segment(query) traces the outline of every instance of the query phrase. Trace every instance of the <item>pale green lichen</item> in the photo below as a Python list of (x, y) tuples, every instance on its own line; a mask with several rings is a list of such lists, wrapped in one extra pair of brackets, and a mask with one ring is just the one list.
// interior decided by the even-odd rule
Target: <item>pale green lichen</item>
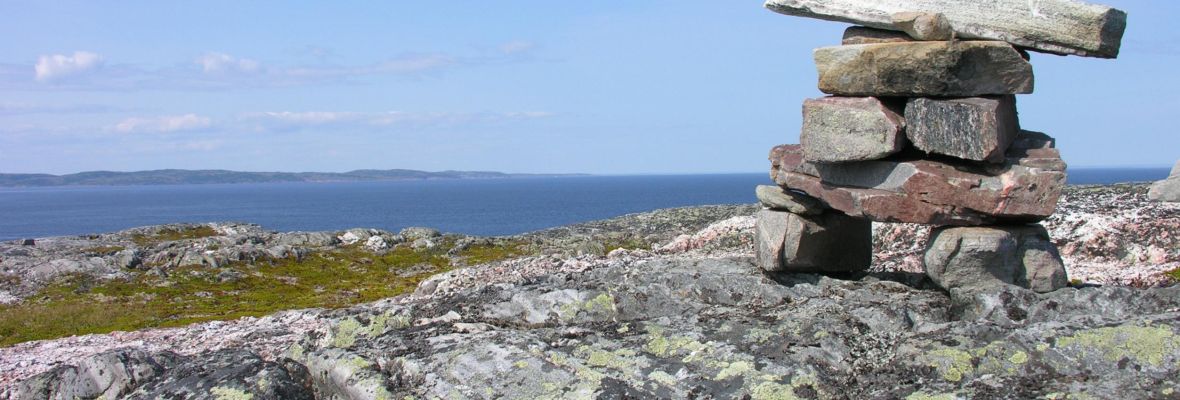
[(741, 376), (754, 370), (754, 364), (744, 361), (738, 361), (729, 364), (716, 375), (715, 380), (724, 380), (733, 377)]
[(582, 305), (582, 309), (589, 312), (593, 312), (600, 311), (606, 313), (615, 313), (615, 301), (613, 297), (606, 293), (602, 293), (594, 298), (586, 302)]
[(339, 322), (333, 330), (333, 335), (331, 343), (331, 347), (344, 348), (348, 348), (355, 344), (358, 334), (363, 327), (358, 321), (352, 318), (347, 318)]
[(244, 391), (240, 389), (225, 387), (215, 387), (209, 390), (216, 400), (253, 400), (253, 394)]
[(514, 363), (513, 362), (513, 366), (518, 369), (523, 369), (528, 368), (530, 364), (526, 361), (525, 360), (521, 360)]
[(657, 370), (648, 374), (648, 378), (652, 380), (665, 386), (671, 387), (676, 385), (678, 381), (674, 376), (666, 372)]
[(618, 328), (616, 330), (617, 333), (624, 334), (630, 331), (630, 327), (629, 324), (623, 324)]
[(1056, 342), (1058, 348), (1076, 348), (1083, 354), (1091, 354), (1100, 355), (1109, 361), (1116, 362), (1124, 357), (1160, 368), (1167, 356), (1180, 350), (1180, 338), (1175, 335), (1169, 326), (1160, 325), (1158, 326), (1122, 326), (1101, 328), (1081, 331), (1071, 336), (1060, 338)]
[(687, 350), (690, 356), (684, 361), (691, 362), (693, 354), (706, 348), (706, 345), (687, 337), (667, 337), (663, 335), (663, 328), (650, 325), (647, 329), (650, 338), (643, 348), (648, 352), (660, 358), (667, 358), (676, 354), (681, 350)]
[(971, 354), (965, 351), (951, 348), (945, 348), (931, 352), (930, 355), (931, 360), (929, 365), (933, 367), (938, 368), (941, 373), (942, 378), (951, 382), (960, 382), (965, 376), (974, 373), (974, 368), (972, 363), (973, 359)]
[(763, 382), (752, 389), (749, 394), (752, 400), (794, 400), (798, 399), (792, 386), (782, 384), (775, 382)]
[(906, 400), (956, 400), (958, 397), (953, 394), (948, 393), (940, 394), (928, 394), (924, 392), (916, 392), (906, 397)]
[(764, 343), (776, 336), (775, 332), (768, 329), (762, 328), (753, 328), (748, 331), (745, 337), (746, 341), (757, 343)]
[(288, 357), (294, 360), (301, 361), (301, 362), (305, 360), (305, 350), (303, 346), (297, 343), (292, 345), (287, 349), (286, 353)]
[(1022, 351), (1018, 351), (1008, 358), (1009, 362), (1015, 364), (1020, 365), (1024, 364), (1028, 362), (1029, 358), (1028, 354)]
[(1166, 388), (1161, 391), (1161, 394), (1166, 395), (1171, 395), (1175, 393), (1175, 389), (1171, 388)]

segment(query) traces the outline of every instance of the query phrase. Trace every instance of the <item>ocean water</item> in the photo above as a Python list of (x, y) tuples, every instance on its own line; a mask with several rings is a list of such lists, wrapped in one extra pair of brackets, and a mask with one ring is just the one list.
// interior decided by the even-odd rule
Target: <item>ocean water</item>
[[(139, 226), (181, 222), (237, 221), (255, 223), (272, 230), (289, 231), (339, 230), (357, 227), (376, 228), (394, 231), (411, 226), (429, 226), (443, 231), (479, 235), (507, 235), (663, 208), (698, 205), (754, 203), (754, 186), (770, 182), (765, 173), (745, 174), (642, 176), (616, 176), (327, 183), (214, 184), (197, 185), (0, 188), (0, 240), (108, 232)], [(1168, 169), (1079, 169), (1070, 171), (1070, 183), (1083, 184), (1157, 180), (1167, 176)]]

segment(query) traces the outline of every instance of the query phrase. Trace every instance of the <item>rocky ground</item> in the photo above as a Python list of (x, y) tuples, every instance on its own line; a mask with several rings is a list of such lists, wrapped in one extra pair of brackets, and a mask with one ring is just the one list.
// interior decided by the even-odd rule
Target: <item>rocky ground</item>
[[(34, 301), (60, 277), (82, 274), (115, 281), (146, 271), (164, 274), (190, 264), (214, 271), (235, 263), (315, 256), (317, 252), (353, 247), (378, 255), (417, 247), (471, 265), (421, 279), (413, 293), (345, 308), (294, 310), (263, 317), (23, 343), (0, 349), (0, 398), (524, 398), (1021, 398), (1180, 398), (1180, 289), (1166, 273), (1180, 267), (1180, 205), (1147, 202), (1145, 184), (1068, 188), (1056, 214), (1046, 222), (1076, 285), (1044, 296), (1013, 287), (984, 292), (947, 294), (934, 288), (920, 273), (926, 229), (918, 225), (875, 224), (874, 268), (864, 276), (764, 275), (751, 262), (754, 206), (722, 206), (665, 210), (505, 238), (470, 238), (419, 230), (395, 233), (365, 230), (325, 233), (275, 233), (241, 224), (156, 227), (105, 235), (37, 240), (35, 246), (0, 244), (1, 295), (16, 306)], [(485, 264), (467, 249), (486, 245), (527, 249)]]

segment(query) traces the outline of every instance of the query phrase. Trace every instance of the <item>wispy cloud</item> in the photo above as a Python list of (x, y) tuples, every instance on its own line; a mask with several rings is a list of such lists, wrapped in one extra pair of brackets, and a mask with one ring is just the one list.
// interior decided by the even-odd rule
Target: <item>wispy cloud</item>
[(532, 42), (513, 41), (464, 55), (435, 52), (409, 52), (361, 64), (324, 64), (332, 50), (324, 48), (314, 48), (314, 53), (320, 55), (318, 62), (311, 64), (282, 64), (265, 62), (246, 56), (215, 51), (206, 52), (188, 61), (170, 66), (152, 68), (109, 60), (94, 52), (78, 51), (71, 54), (54, 54), (41, 56), (34, 65), (23, 64), (0, 63), (0, 89), (27, 90), (213, 90), (278, 87), (326, 84), (355, 83), (369, 76), (411, 76), (441, 71), (452, 68), (519, 62), (536, 47)]
[(335, 128), (355, 128), (400, 126), (413, 127), (475, 125), (482, 124), (494, 124), (513, 121), (531, 120), (552, 117), (554, 113), (538, 111), (516, 112), (487, 112), (477, 113), (455, 112), (407, 112), (399, 111), (377, 112), (345, 112), (323, 111), (297, 112), (284, 111), (280, 112), (260, 112), (243, 114), (240, 120), (250, 125), (251, 129), (257, 131), (282, 131), (318, 129), (328, 126)]
[(40, 56), (34, 67), (34, 79), (39, 82), (49, 82), (71, 76), (78, 75), (100, 68), (104, 62), (103, 57), (95, 53), (86, 51), (75, 51), (72, 55), (56, 54)]
[(43, 104), (21, 103), (0, 103), (0, 116), (24, 115), (37, 114), (92, 114), (118, 112), (128, 110), (124, 108), (106, 105), (94, 104)]
[(168, 133), (186, 131), (194, 131), (209, 128), (212, 124), (212, 119), (208, 117), (200, 116), (191, 113), (182, 115), (152, 117), (146, 118), (138, 117), (128, 118), (110, 127), (110, 130), (121, 133)]

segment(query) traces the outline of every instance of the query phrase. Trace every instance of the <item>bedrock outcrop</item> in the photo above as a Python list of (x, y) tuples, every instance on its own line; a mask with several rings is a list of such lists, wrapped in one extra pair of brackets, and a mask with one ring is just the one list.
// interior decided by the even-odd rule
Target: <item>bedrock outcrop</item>
[(955, 33), (961, 38), (1005, 41), (1012, 44), (1044, 52), (1106, 58), (1117, 58), (1126, 24), (1126, 13), (1110, 7), (1071, 0), (992, 0), (986, 2), (963, 0), (767, 0), (764, 7), (783, 14), (837, 21), (890, 30), (904, 30), (893, 18), (896, 13), (909, 12), (940, 13), (945, 16)]
[(1180, 202), (1180, 161), (1178, 161), (1171, 171), (1168, 178), (1152, 184), (1148, 193), (1148, 197), (1153, 201), (1166, 202)]
[(844, 164), (822, 164), (805, 161), (800, 145), (783, 145), (775, 147), (770, 154), (772, 179), (781, 186), (802, 191), (849, 215), (885, 222), (904, 222), (943, 225), (980, 225), (1001, 222), (1036, 222), (1052, 214), (1065, 182), (1065, 166), (1051, 138), (1039, 133), (1023, 132), (1007, 152), (1005, 162), (999, 165), (950, 163), (931, 159), (899, 157), (891, 159)]

